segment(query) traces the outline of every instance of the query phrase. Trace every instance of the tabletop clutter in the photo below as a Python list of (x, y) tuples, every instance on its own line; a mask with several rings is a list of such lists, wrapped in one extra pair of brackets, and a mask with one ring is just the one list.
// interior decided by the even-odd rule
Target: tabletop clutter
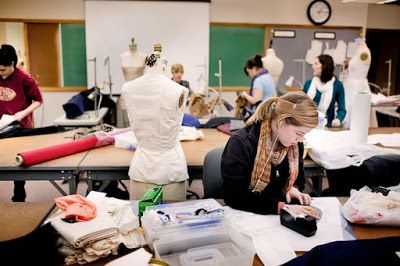
[[(325, 208), (323, 202), (315, 199), (316, 207), (324, 221), (310, 222), (309, 217), (290, 217), (290, 219), (307, 227), (298, 229), (287, 225), (287, 213), (282, 217), (265, 216), (242, 212), (223, 206), (214, 199), (205, 199), (172, 203), (162, 203), (163, 194), (162, 187), (158, 186), (148, 190), (139, 201), (127, 201), (106, 197), (104, 193), (92, 191), (86, 198), (79, 195), (71, 195), (55, 199), (59, 210), (47, 220), (59, 234), (58, 247), (59, 253), (65, 256), (65, 264), (70, 265), (75, 263), (86, 264), (111, 254), (116, 255), (121, 244), (129, 249), (138, 249), (106, 265), (136, 265), (140, 261), (144, 261), (147, 266), (152, 255), (139, 247), (149, 246), (155, 257), (152, 261), (161, 261), (167, 265), (175, 266), (220, 265), (252, 265), (256, 250), (265, 265), (276, 265), (260, 250), (260, 234), (279, 234), (285, 239), (285, 234), (279, 233), (289, 229), (275, 228), (271, 225), (290, 228), (296, 238), (288, 238), (287, 244), (292, 246), (293, 239), (308, 240), (318, 246), (318, 226), (321, 236), (327, 228), (326, 224), (333, 221), (336, 226), (338, 221), (333, 218), (332, 206), (339, 202), (334, 198), (327, 198)], [(344, 216), (350, 221), (356, 223), (370, 223), (400, 226), (400, 193), (396, 192), (400, 186), (390, 188), (364, 188), (359, 191), (352, 191), (352, 195), (343, 208)], [(293, 250), (275, 258), (274, 262), (284, 263), (296, 256)], [(258, 229), (250, 233), (240, 229), (240, 223), (246, 223), (250, 228), (252, 221), (256, 222)], [(338, 216), (341, 216), (338, 206)], [(328, 238), (322, 241), (330, 242)]]

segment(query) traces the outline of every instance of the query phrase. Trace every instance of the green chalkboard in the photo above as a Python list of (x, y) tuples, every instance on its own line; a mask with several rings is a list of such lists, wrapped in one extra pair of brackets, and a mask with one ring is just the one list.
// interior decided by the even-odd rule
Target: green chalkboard
[(76, 24), (61, 23), (61, 31), (62, 53), (63, 72), (64, 86), (65, 87), (87, 86), (86, 61), (86, 49), (85, 28), (85, 24)]
[(218, 59), (222, 58), (222, 73), (223, 75), (222, 86), (249, 86), (250, 80), (244, 73), (243, 69), (247, 60), (257, 54), (264, 55), (264, 27), (248, 26), (230, 26), (210, 25), (210, 45), (209, 78), (209, 86), (218, 86), (219, 82), (217, 77), (213, 74), (218, 72)]

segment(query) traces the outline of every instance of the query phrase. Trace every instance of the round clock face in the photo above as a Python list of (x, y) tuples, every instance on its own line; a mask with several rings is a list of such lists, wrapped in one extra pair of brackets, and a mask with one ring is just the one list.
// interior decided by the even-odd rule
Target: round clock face
[(331, 7), (328, 2), (327, 2), (323, 0), (316, 0), (312, 2), (311, 2), (307, 10), (307, 15), (309, 19), (313, 24), (317, 25), (321, 25), (325, 23), (329, 20), (330, 17), (332, 12)]

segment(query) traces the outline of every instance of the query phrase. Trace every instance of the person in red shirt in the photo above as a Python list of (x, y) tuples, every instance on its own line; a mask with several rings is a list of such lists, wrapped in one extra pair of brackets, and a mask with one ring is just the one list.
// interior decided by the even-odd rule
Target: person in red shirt
[[(23, 128), (33, 128), (33, 111), (39, 107), (43, 103), (42, 95), (39, 89), (37, 81), (32, 78), (31, 75), (16, 67), (17, 63), (17, 56), (15, 50), (11, 45), (3, 44), (0, 49), (0, 118), (5, 114), (14, 115)], [(12, 198), (13, 201), (25, 201), (26, 194), (24, 186), (26, 181), (14, 181), (14, 195)]]

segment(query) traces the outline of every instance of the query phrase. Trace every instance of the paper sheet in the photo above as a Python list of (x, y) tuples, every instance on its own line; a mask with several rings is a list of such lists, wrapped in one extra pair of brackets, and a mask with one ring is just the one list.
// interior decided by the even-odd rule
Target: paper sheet
[(290, 245), (287, 238), (281, 236), (281, 230), (273, 230), (260, 235), (253, 236), (253, 242), (256, 252), (258, 256), (265, 266), (270, 266), (281, 265), (287, 262), (296, 257), (296, 255), (294, 251)]
[[(279, 232), (280, 237), (286, 239), (294, 251), (308, 251), (316, 246), (334, 241), (344, 240), (343, 234), (341, 213), (340, 212), (340, 202), (335, 197), (325, 197), (323, 198), (313, 198), (312, 205), (319, 208), (323, 214), (321, 219), (317, 225), (317, 233), (311, 237), (306, 237), (281, 225), (280, 220), (278, 215), (258, 215), (248, 212), (238, 211), (228, 207), (225, 207), (228, 215), (227, 216), (231, 221), (233, 227), (241, 232), (259, 240), (254, 243), (261, 246), (255, 248), (256, 250), (262, 248), (261, 240), (268, 240), (274, 244), (275, 240), (276, 232)], [(263, 236), (260, 238), (257, 236)]]
[(140, 266), (148, 266), (152, 255), (143, 248), (141, 248), (137, 250), (124, 256), (110, 262), (105, 265), (106, 266), (133, 266), (131, 265)]
[(398, 133), (395, 133), (391, 134), (377, 134), (369, 135), (368, 138), (367, 143), (370, 144), (380, 144), (386, 147), (395, 147), (400, 148), (400, 134)]

